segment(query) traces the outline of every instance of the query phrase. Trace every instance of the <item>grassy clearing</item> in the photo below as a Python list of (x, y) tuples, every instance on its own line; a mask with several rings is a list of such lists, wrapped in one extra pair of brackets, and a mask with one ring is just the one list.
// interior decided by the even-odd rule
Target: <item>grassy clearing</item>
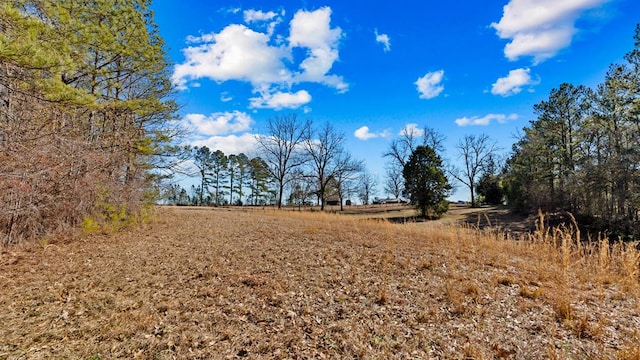
[(605, 241), (586, 246), (576, 241), (577, 235), (569, 229), (552, 231), (541, 227), (528, 239), (507, 239), (500, 233), (437, 223), (393, 224), (383, 220), (367, 220), (313, 212), (291, 212), (162, 208), (156, 222), (131, 232), (106, 237), (96, 236), (77, 241), (1, 249), (0, 270), (0, 358), (74, 358), (78, 359), (137, 358), (161, 359), (182, 358), (582, 358), (640, 359), (640, 321), (639, 252), (630, 244), (605, 245)]

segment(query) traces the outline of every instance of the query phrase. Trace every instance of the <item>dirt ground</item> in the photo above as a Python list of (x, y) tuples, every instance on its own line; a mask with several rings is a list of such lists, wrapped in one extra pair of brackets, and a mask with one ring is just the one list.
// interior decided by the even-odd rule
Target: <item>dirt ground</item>
[[(592, 266), (582, 257), (556, 256), (556, 248), (499, 240), (494, 235), (445, 224), (399, 224), (309, 212), (285, 212), (239, 209), (161, 208), (154, 223), (114, 235), (96, 235), (72, 240), (0, 249), (0, 359), (241, 359), (345, 359), (536, 359), (559, 358), (590, 359), (639, 359), (640, 347), (640, 304), (637, 281), (623, 271), (623, 264), (608, 260), (606, 269)], [(452, 220), (472, 221), (478, 215), (460, 210)], [(499, 222), (500, 208), (487, 211), (492, 222)]]

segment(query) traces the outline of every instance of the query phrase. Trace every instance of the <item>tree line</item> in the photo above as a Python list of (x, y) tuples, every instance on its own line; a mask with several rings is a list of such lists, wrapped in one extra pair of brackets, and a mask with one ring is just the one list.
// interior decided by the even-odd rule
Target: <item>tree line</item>
[[(199, 185), (192, 185), (190, 192), (174, 184), (165, 189), (165, 199), (171, 204), (190, 205), (274, 205), (280, 208), (284, 205), (300, 205), (318, 204), (323, 211), (327, 204), (340, 205), (341, 210), (349, 198), (355, 195), (365, 204), (370, 203), (378, 184), (377, 178), (366, 169), (363, 161), (354, 159), (344, 146), (346, 137), (328, 122), (316, 127), (311, 120), (300, 120), (295, 112), (287, 115), (273, 117), (267, 120), (268, 134), (256, 136), (259, 155), (251, 159), (244, 154), (225, 155), (221, 150), (212, 150), (205, 146), (190, 148), (191, 159), (196, 169), (195, 174), (199, 181)], [(448, 209), (447, 198), (452, 187), (449, 183), (441, 157), (428, 144), (417, 145), (408, 132), (401, 139), (403, 147), (400, 151), (399, 142), (394, 142), (391, 148), (396, 150), (396, 160), (402, 160), (400, 172), (392, 174), (396, 199), (404, 196), (412, 202), (424, 217), (439, 217)], [(435, 148), (443, 149), (438, 142), (444, 137), (429, 129), (426, 139), (432, 138)]]
[(260, 157), (250, 158), (243, 153), (226, 155), (220, 150), (212, 151), (207, 146), (189, 148), (189, 154), (197, 173), (199, 184), (191, 186), (189, 191), (174, 182), (165, 185), (163, 197), (168, 204), (185, 205), (265, 205), (270, 203), (274, 193), (270, 185), (270, 179), (267, 169), (267, 165)]
[(35, 238), (52, 231), (60, 231), (81, 225), (90, 230), (108, 224), (116, 227), (141, 220), (153, 201), (152, 185), (158, 178), (158, 172), (151, 169), (170, 168), (176, 159), (173, 142), (178, 133), (173, 123), (177, 106), (171, 99), (172, 88), (164, 44), (152, 19), (151, 0), (125, 0), (116, 2), (100, 0), (6, 0), (0, 6), (0, 236), (5, 244), (16, 242), (23, 238)]
[[(328, 123), (315, 128), (311, 120), (302, 120), (294, 113), (268, 118), (268, 134), (256, 136), (259, 156), (251, 158), (244, 154), (234, 154), (226, 155), (220, 150), (212, 150), (205, 146), (189, 148), (190, 157), (197, 171), (200, 184), (192, 187), (190, 196), (185, 189), (171, 185), (166, 196), (170, 203), (187, 202), (194, 205), (259, 205), (272, 204), (280, 208), (286, 204), (301, 205), (310, 203), (313, 197), (323, 210), (326, 204), (335, 202), (343, 204), (347, 196), (351, 196), (360, 173), (364, 168), (363, 161), (354, 159), (344, 146), (347, 137)], [(368, 199), (371, 186), (363, 196)], [(289, 198), (284, 197), (288, 192)]]

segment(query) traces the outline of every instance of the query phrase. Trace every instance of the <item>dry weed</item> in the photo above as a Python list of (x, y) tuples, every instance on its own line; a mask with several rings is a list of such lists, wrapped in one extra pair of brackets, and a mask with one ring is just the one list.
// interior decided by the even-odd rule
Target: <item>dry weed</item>
[(519, 290), (519, 295), (523, 297), (528, 299), (535, 300), (539, 299), (543, 293), (542, 289), (536, 287), (522, 286)]
[(282, 212), (257, 210), (162, 208), (155, 222), (136, 231), (44, 246), (3, 249), (0, 258), (0, 309), (0, 358), (158, 358), (464, 358), (604, 358), (637, 359), (640, 322), (638, 291), (638, 251), (630, 244), (586, 246), (577, 242), (575, 230), (552, 231), (545, 228), (543, 215), (538, 230), (530, 240), (499, 237), (497, 232), (433, 223), (395, 225), (385, 221), (373, 221), (309, 211)]

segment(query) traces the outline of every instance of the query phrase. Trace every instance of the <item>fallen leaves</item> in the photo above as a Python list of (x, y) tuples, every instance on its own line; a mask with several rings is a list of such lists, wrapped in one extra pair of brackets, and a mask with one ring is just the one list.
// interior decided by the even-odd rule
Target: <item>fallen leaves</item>
[(131, 232), (61, 244), (43, 251), (17, 249), (0, 261), (0, 358), (356, 358), (546, 358), (550, 356), (588, 358), (624, 358), (636, 350), (631, 342), (640, 327), (639, 301), (613, 273), (606, 276), (608, 286), (563, 280), (581, 278), (527, 247), (484, 237), (474, 230), (428, 225), (397, 225), (319, 214), (203, 209), (162, 208), (156, 224)]

